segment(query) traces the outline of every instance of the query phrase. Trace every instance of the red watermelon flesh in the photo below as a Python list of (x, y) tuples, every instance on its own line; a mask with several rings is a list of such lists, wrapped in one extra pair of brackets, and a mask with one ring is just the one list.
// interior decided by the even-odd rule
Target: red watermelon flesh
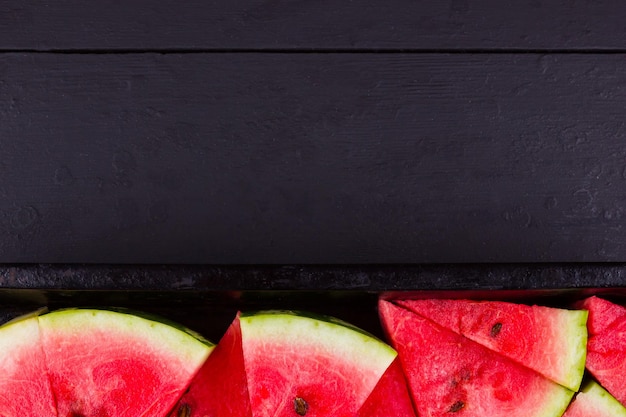
[(6, 324), (0, 328), (0, 416), (7, 417), (57, 417), (54, 398), (51, 389), (45, 364), (44, 355), (41, 349), (38, 321), (36, 317), (31, 317)]
[(376, 386), (358, 413), (358, 417), (414, 417), (415, 414), (408, 389), (406, 380), (398, 356), (396, 358), (381, 378)]
[[(287, 313), (274, 312), (253, 315), (244, 317), (243, 337), (239, 314), (209, 358), (194, 379), (188, 390), (171, 413), (171, 417), (186, 416), (230, 416), (245, 417), (253, 415), (273, 415), (273, 406), (280, 415), (297, 416), (294, 400), (301, 397), (309, 408), (305, 410), (307, 416), (357, 415), (349, 407), (356, 407), (361, 400), (350, 396), (358, 394), (359, 372), (352, 364), (343, 364), (338, 355), (343, 350), (341, 346), (335, 346), (337, 352), (326, 351), (324, 356), (299, 340), (292, 340), (304, 331), (310, 330), (304, 339), (314, 340), (312, 348), (321, 341), (315, 339), (322, 335), (329, 337), (328, 330), (316, 333), (318, 327), (328, 327), (328, 323)], [(394, 361), (380, 379), (358, 414), (363, 417), (388, 416), (411, 417), (413, 413), (403, 374), (398, 362)], [(334, 342), (328, 338), (324, 341), (331, 346), (342, 341), (343, 330), (332, 332), (333, 328), (344, 328), (330, 323), (331, 334), (341, 338)], [(391, 360), (396, 353), (376, 340), (374, 345), (383, 350), (385, 360)], [(356, 336), (349, 340), (355, 346), (364, 340), (372, 342), (370, 338), (350, 330)], [(330, 392), (327, 384), (334, 384), (338, 393)], [(342, 379), (356, 377), (356, 381), (347, 383)], [(252, 385), (252, 394), (247, 393), (249, 379)], [(339, 400), (340, 411), (333, 410)], [(245, 355), (242, 338), (247, 342)]]
[(171, 417), (191, 417), (222, 416), (245, 417), (251, 416), (251, 412), (241, 343), (241, 333), (238, 314), (236, 318), (193, 380), (190, 386), (171, 413)]
[(210, 348), (187, 333), (161, 323), (126, 314), (94, 310), (66, 310), (39, 316), (43, 347), (53, 391), (57, 401), (58, 415), (62, 417), (152, 417), (165, 416), (181, 395), (210, 352)]
[(408, 381), (418, 417), (433, 417), (453, 415), (471, 417), (499, 416), (516, 417), (560, 417), (571, 399), (573, 392), (545, 378), (539, 374), (471, 340), (406, 309), (381, 300), (379, 310), (384, 328), (397, 351)]
[(626, 308), (598, 297), (590, 297), (580, 305), (589, 311), (588, 329), (589, 333), (587, 360), (587, 368), (603, 387), (607, 389), (617, 400), (626, 406)]
[(240, 316), (243, 354), (253, 417), (260, 417), (354, 417), (396, 356), (395, 351), (382, 342), (351, 327), (328, 320), (321, 320), (285, 312), (272, 312)]
[(533, 306), (497, 301), (446, 300), (430, 299), (426, 300), (398, 300), (396, 303), (453, 331), (463, 335), (485, 346), (538, 372), (544, 376), (574, 391), (578, 390), (584, 373), (587, 337), (586, 321), (588, 312), (537, 306)]
[(626, 417), (626, 408), (622, 405), (596, 382), (591, 380), (586, 383), (570, 405), (563, 417)]

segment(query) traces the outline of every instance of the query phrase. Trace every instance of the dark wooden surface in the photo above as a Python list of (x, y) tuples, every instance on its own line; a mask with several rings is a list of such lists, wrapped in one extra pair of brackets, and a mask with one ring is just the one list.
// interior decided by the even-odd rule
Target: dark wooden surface
[(28, 1), (0, 0), (0, 49), (9, 50), (164, 50), (301, 49), (415, 49), (430, 50), (453, 49), (480, 49), (624, 50), (626, 46), (626, 5), (621, 0), (531, 0), (517, 1), (485, 0), (366, 0), (356, 1), (250, 0), (231, 1), (221, 0), (139, 0), (90, 2), (77, 0), (40, 0)]
[(626, 3), (600, 0), (503, 2), (493, 0), (318, 2), (272, 0), (83, 2), (72, 0), (23, 2), (0, 0), (0, 263), (217, 264), (385, 264), (626, 261), (626, 43)]
[(200, 332), (211, 340), (218, 341), (238, 310), (287, 309), (303, 310), (338, 317), (382, 337), (377, 310), (377, 297), (422, 298), (426, 297), (492, 299), (570, 308), (575, 302), (591, 295), (598, 295), (622, 303), (626, 298), (626, 264), (558, 264), (440, 265), (272, 266), (74, 265), (0, 265), (0, 325), (8, 319), (45, 307), (51, 310), (67, 307), (121, 307), (156, 314), (178, 322)]
[[(70, 264), (5, 264), (0, 267), (0, 295), (22, 296), (25, 300), (36, 294), (41, 300), (48, 294), (71, 294), (86, 290), (94, 294), (110, 291), (115, 296), (125, 294), (186, 292), (196, 297), (226, 295), (236, 298), (244, 292), (262, 293), (275, 298), (285, 298), (285, 294), (300, 292), (304, 294), (325, 293), (367, 294), (375, 299), (378, 294), (392, 295), (399, 291), (409, 295), (412, 291), (435, 293), (440, 297), (471, 297), (479, 292), (479, 298), (495, 298), (544, 296), (568, 298), (568, 294), (581, 298), (592, 293), (608, 293), (626, 295), (626, 263), (604, 263), (568, 264), (544, 263), (536, 264), (375, 265), (102, 265)], [(489, 296), (488, 292), (498, 294)]]
[(299, 54), (277, 53), (183, 54), (78, 54), (7, 53), (0, 55), (0, 262), (191, 263), (392, 263), (625, 261), (626, 257), (626, 125), (626, 68), (621, 54)]

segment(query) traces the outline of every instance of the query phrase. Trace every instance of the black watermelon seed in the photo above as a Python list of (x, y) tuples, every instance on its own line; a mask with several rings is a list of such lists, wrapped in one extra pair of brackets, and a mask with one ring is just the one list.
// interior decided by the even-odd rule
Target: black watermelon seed
[(177, 417), (190, 417), (191, 415), (191, 407), (187, 404), (182, 404), (179, 409), (177, 415)]
[(309, 406), (307, 402), (302, 398), (297, 396), (294, 400), (294, 407), (296, 414), (301, 415), (299, 416), (304, 416), (307, 414)]
[(463, 401), (457, 401), (450, 407), (449, 412), (454, 413), (458, 412), (459, 411), (464, 408), (465, 404)]
[(502, 328), (502, 323), (498, 322), (494, 324), (491, 329), (490, 332), (491, 337), (496, 337), (500, 332)]

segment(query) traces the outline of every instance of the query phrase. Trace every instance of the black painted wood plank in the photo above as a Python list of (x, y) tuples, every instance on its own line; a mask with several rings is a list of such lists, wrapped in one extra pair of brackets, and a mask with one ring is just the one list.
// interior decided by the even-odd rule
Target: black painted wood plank
[(111, 2), (87, 2), (78, 0), (32, 1), (0, 0), (0, 49), (13, 50), (133, 49), (137, 50), (190, 49), (423, 49), (431, 50), (448, 49), (626, 49), (626, 4), (620, 1), (608, 0), (537, 0), (515, 1), (487, 0), (416, 0), (356, 1), (249, 0), (232, 1), (216, 0), (164, 0), (160, 1), (134, 0)]
[(532, 264), (428, 265), (270, 266), (78, 265), (0, 265), (0, 325), (15, 317), (43, 307), (49, 310), (71, 307), (121, 307), (156, 314), (181, 323), (215, 341), (219, 340), (237, 312), (273, 309), (304, 310), (341, 318), (379, 336), (384, 336), (379, 324), (377, 309), (377, 297), (428, 298), (463, 298), (503, 300), (568, 308), (576, 301), (592, 295), (598, 295), (623, 304), (626, 297), (626, 265), (609, 263), (605, 264)]
[(401, 292), (407, 297), (427, 296), (452, 297), (468, 297), (475, 292), (480, 293), (479, 298), (498, 298), (544, 296), (567, 298), (568, 294), (583, 297), (592, 293), (626, 297), (626, 265), (622, 263), (576, 264), (534, 264), (521, 264), (355, 265), (132, 265), (36, 264), (20, 265), (4, 264), (0, 266), (0, 295), (14, 296), (16, 300), (34, 298), (44, 301), (48, 293), (90, 292), (117, 291), (154, 294), (161, 292), (170, 296), (177, 292), (193, 293), (197, 297), (212, 295), (238, 299), (242, 293), (274, 292), (271, 298), (280, 298), (289, 293), (302, 292), (306, 294), (318, 293), (337, 294), (342, 292), (382, 294), (387, 297)]
[(0, 262), (181, 263), (370, 263), (626, 261), (626, 125), (626, 69), (623, 55), (582, 55), (348, 54), (248, 54), (120, 55), (3, 54), (0, 59)]
[(121, 307), (156, 314), (181, 323), (215, 341), (219, 340), (237, 312), (273, 309), (304, 310), (341, 318), (383, 338), (376, 306), (378, 297), (427, 298), (466, 298), (503, 300), (568, 308), (576, 301), (594, 294), (622, 303), (626, 298), (626, 265), (609, 263), (605, 264), (534, 264), (428, 265), (270, 266), (78, 265), (0, 265), (0, 325), (15, 317), (43, 307), (51, 310), (70, 307)]

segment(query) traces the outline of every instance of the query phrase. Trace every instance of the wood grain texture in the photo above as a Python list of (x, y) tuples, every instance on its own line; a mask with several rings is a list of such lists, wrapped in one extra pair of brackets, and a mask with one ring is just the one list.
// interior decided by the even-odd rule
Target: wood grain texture
[(488, 0), (417, 0), (357, 1), (249, 0), (232, 1), (216, 0), (157, 1), (135, 0), (108, 2), (88, 2), (77, 0), (35, 0), (26, 2), (0, 0), (0, 50), (121, 50), (284, 49), (418, 49), (430, 50), (453, 49), (545, 49), (560, 50), (593, 49), (626, 49), (626, 4), (620, 1), (608, 0), (536, 0), (514, 1)]
[(91, 265), (0, 265), (0, 325), (17, 316), (44, 307), (50, 310), (81, 306), (109, 308), (113, 306), (151, 313), (173, 320), (199, 332), (213, 341), (218, 341), (238, 311), (255, 311), (271, 309), (303, 310), (338, 317), (383, 338), (377, 307), (377, 297), (493, 299), (570, 308), (575, 302), (591, 295), (598, 295), (620, 303), (626, 300), (626, 264), (603, 264), (539, 264), (423, 265), (287, 266)]
[(101, 294), (105, 291), (158, 295), (175, 298), (172, 293), (186, 292), (196, 298), (211, 297), (233, 300), (244, 298), (242, 293), (275, 299), (286, 298), (285, 294), (300, 292), (305, 296), (320, 293), (330, 296), (346, 292), (364, 295), (374, 300), (379, 296), (390, 297), (400, 293), (407, 297), (425, 298), (430, 297), (496, 299), (513, 299), (539, 297), (559, 298), (562, 305), (574, 298), (583, 298), (593, 294), (611, 297), (626, 298), (626, 263), (584, 264), (527, 263), (523, 264), (361, 265), (112, 265), (56, 264), (0, 265), (0, 302), (12, 298), (16, 301), (39, 301), (44, 304), (52, 294), (63, 297), (65, 292)]
[(446, 54), (182, 54), (66, 55), (60, 54), (0, 54), (0, 262), (179, 263), (365, 263), (626, 261), (626, 125), (626, 69), (623, 55)]

